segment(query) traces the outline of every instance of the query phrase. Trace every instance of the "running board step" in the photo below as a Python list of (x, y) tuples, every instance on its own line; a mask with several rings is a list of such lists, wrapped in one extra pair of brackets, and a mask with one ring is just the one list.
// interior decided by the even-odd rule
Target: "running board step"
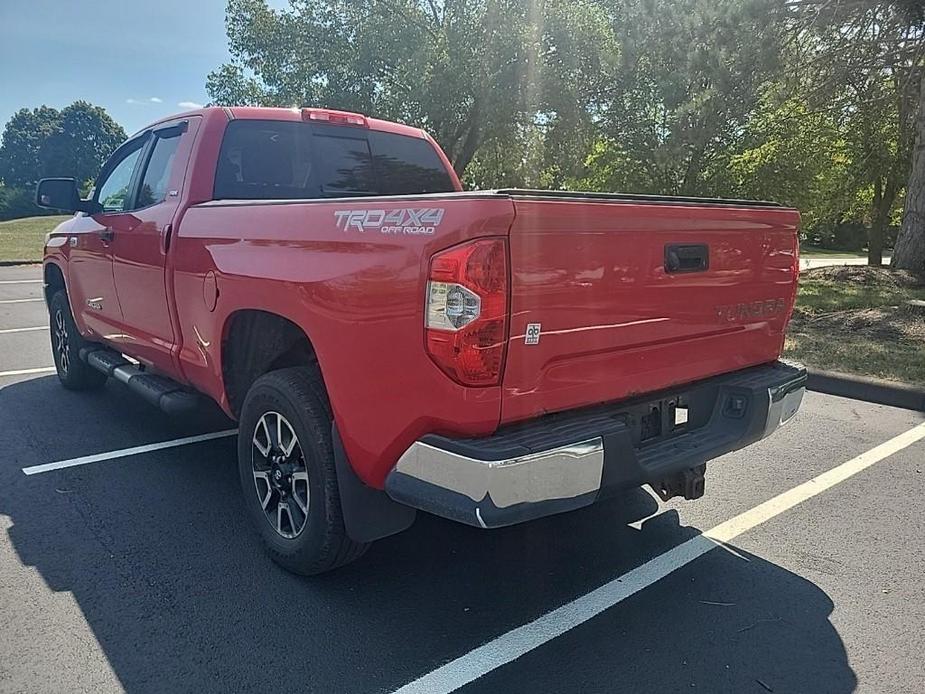
[(200, 399), (197, 394), (186, 389), (178, 383), (166, 377), (149, 373), (126, 359), (120, 354), (109, 349), (95, 348), (83, 348), (80, 353), (81, 359), (97, 370), (127, 385), (129, 389), (166, 413), (173, 415), (187, 413), (197, 408), (200, 404)]

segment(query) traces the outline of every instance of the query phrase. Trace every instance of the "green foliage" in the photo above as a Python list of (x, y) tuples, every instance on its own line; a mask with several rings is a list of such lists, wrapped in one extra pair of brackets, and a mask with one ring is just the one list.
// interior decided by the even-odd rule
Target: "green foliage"
[(0, 178), (7, 187), (32, 187), (40, 178), (54, 176), (72, 176), (82, 183), (94, 177), (111, 152), (126, 138), (125, 132), (102, 108), (83, 101), (78, 101), (60, 111), (44, 106), (33, 109), (20, 109), (6, 125), (0, 146)]
[[(594, 103), (618, 51), (607, 16), (599, 4), (590, 0), (549, 0), (529, 3), (518, 0), (478, 0), (470, 2), (407, 0), (291, 0), (288, 10), (271, 10), (263, 0), (229, 0), (226, 22), (232, 60), (208, 76), (207, 88), (216, 104), (257, 103), (268, 105), (334, 107), (397, 120), (427, 128), (445, 148), (458, 172), (463, 173), (480, 150), (483, 155), (482, 172), (497, 163), (502, 171), (522, 172), (526, 144), (533, 141), (532, 131), (540, 127), (552, 153), (535, 155), (558, 170), (580, 165), (584, 157), (572, 140), (590, 137)], [(504, 144), (520, 143), (522, 147), (499, 160), (497, 155)], [(497, 179), (497, 168), (486, 179)]]
[(4, 129), (0, 151), (0, 179), (8, 186), (33, 185), (41, 176), (40, 150), (47, 139), (59, 130), (61, 117), (58, 110), (44, 106), (32, 110), (24, 108), (15, 113)]
[(612, 3), (612, 23), (621, 52), (620, 66), (602, 105), (601, 135), (589, 161), (594, 187), (666, 194), (716, 194), (722, 187), (715, 178), (717, 162), (737, 140), (759, 102), (762, 85), (776, 73), (780, 60), (781, 35), (775, 17), (781, 6), (776, 0), (628, 0)]
[(78, 101), (60, 111), (60, 127), (43, 142), (39, 152), (42, 176), (71, 176), (81, 183), (95, 178), (106, 159), (126, 138), (126, 132), (101, 107), (92, 105), (84, 101)]
[(10, 187), (0, 185), (0, 220), (6, 220), (25, 217), (53, 214), (53, 212), (38, 208), (34, 203), (34, 189), (30, 188)]
[(335, 107), (398, 120), (428, 129), (444, 147), (468, 187), (522, 186), (774, 199), (802, 210), (804, 235), (818, 244), (857, 250), (869, 243), (874, 260), (882, 243), (891, 243), (899, 223), (912, 145), (917, 81), (922, 70), (922, 0), (863, 2), (844, 0), (478, 0), (290, 0), (287, 9), (271, 9), (264, 0), (229, 0), (226, 20), (232, 60), (209, 75), (207, 88), (216, 103)]

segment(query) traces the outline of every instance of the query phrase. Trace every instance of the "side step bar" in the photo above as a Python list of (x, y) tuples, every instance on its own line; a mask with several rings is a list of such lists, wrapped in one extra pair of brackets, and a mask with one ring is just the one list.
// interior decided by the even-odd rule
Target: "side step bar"
[(108, 349), (96, 347), (86, 347), (80, 350), (80, 358), (95, 369), (127, 385), (129, 389), (166, 413), (173, 415), (187, 413), (197, 408), (200, 404), (200, 398), (197, 394), (186, 389), (180, 384), (168, 378), (148, 373), (142, 368), (130, 362), (120, 354)]

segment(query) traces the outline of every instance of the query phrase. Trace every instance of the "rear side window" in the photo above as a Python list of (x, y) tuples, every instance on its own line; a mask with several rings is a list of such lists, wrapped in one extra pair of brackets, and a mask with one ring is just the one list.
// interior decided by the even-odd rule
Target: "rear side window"
[(221, 148), (214, 186), (214, 199), (310, 199), (332, 197), (409, 194), (453, 191), (453, 185), (433, 147), (426, 140), (357, 128), (282, 121), (239, 120), (228, 123)]

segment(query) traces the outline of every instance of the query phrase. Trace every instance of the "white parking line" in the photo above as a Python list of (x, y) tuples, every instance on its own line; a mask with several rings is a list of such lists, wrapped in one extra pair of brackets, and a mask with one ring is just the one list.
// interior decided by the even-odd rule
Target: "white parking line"
[(41, 367), (39, 368), (24, 369), (0, 372), (0, 377), (25, 375), (54, 372), (56, 367)]
[(0, 285), (25, 284), (42, 284), (45, 282), (42, 280), (0, 280)]
[(846, 480), (925, 437), (925, 422), (864, 453), (737, 516), (679, 545), (593, 591), (546, 614), (532, 622), (516, 628), (398, 689), (395, 694), (449, 694), (500, 667), (511, 662), (587, 621), (688, 564), (704, 554)]
[(27, 327), (23, 328), (0, 329), (0, 334), (6, 334), (19, 333), (48, 330), (48, 326)]
[(25, 299), (0, 300), (0, 304), (14, 304), (25, 303), (40, 302), (44, 302), (44, 299), (40, 298), (28, 298)]
[(150, 444), (60, 461), (23, 468), (22, 471), (27, 475), (33, 475), (50, 471), (105, 461), (207, 441), (236, 435), (237, 430), (226, 430)]

